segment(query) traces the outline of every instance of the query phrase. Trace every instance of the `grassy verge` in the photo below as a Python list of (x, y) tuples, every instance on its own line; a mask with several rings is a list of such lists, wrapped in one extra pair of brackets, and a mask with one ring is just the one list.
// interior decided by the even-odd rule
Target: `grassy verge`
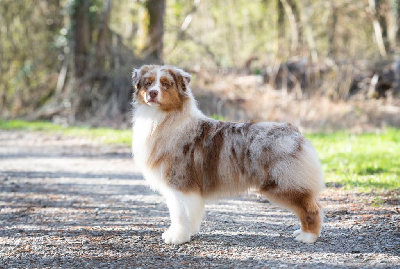
[(330, 134), (311, 134), (306, 136), (312, 141), (318, 152), (325, 173), (326, 181), (328, 186), (341, 186), (347, 189), (356, 189), (360, 191), (385, 190), (400, 190), (400, 129), (389, 129), (381, 133), (369, 133), (357, 135), (352, 135), (345, 132), (338, 132)]
[[(311, 134), (305, 135), (309, 138), (316, 148), (322, 163), (328, 187), (333, 186), (360, 191), (400, 190), (400, 129), (389, 129), (381, 133), (369, 133), (357, 135), (352, 135), (346, 132), (337, 132), (329, 134)], [(0, 129), (7, 130), (15, 129), (37, 131), (43, 131), (49, 133), (61, 133), (66, 135), (81, 136), (93, 139), (100, 142), (112, 144), (131, 144), (131, 130), (116, 130), (108, 128), (70, 127), (65, 127), (46, 122), (29, 122), (14, 120), (16, 121), (0, 121)]]
[(66, 135), (82, 137), (92, 139), (96, 141), (105, 143), (110, 144), (131, 144), (132, 130), (117, 130), (109, 128), (102, 128), (80, 127), (70, 126), (66, 127), (48, 122), (39, 121), (31, 122), (16, 120), (10, 121), (0, 121), (0, 129), (7, 130), (19, 130), (38, 131), (42, 131), (48, 133), (60, 133)]

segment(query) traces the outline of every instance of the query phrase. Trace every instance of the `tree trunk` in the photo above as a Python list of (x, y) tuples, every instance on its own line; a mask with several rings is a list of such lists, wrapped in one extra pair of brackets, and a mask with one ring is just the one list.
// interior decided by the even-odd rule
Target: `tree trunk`
[(336, 5), (334, 0), (330, 0), (330, 5), (332, 10), (332, 14), (331, 23), (327, 25), (329, 25), (329, 29), (327, 29), (328, 38), (329, 42), (329, 50), (328, 54), (332, 57), (335, 57), (337, 52), (336, 39), (336, 30), (338, 22), (338, 9)]
[(104, 4), (103, 10), (98, 30), (98, 35), (96, 47), (96, 67), (97, 67), (101, 66), (101, 62), (104, 58), (103, 56), (105, 48), (105, 38), (106, 32), (108, 29), (108, 24), (111, 11), (112, 4), (112, 0), (106, 0)]
[(79, 78), (83, 76), (87, 68), (88, 61), (87, 56), (89, 49), (90, 44), (89, 43), (89, 14), (90, 0), (77, 0), (74, 5), (73, 8), (72, 22), (73, 32), (74, 59), (75, 77)]
[(381, 26), (380, 21), (379, 23), (379, 18), (377, 10), (377, 2), (379, 5), (379, 0), (369, 0), (369, 10), (372, 17), (373, 27), (377, 44), (381, 55), (385, 57), (387, 54)]
[(400, 0), (397, 0), (395, 1), (396, 5), (396, 23), (397, 27), (396, 32), (396, 43), (399, 48), (400, 44)]
[(282, 42), (282, 41), (285, 37), (285, 10), (281, 0), (277, 0), (278, 22), (278, 39), (279, 37), (278, 43)]
[(393, 0), (375, 0), (378, 15), (378, 19), (382, 30), (382, 36), (384, 43), (386, 52), (388, 52), (395, 48), (395, 35), (396, 34), (392, 33), (396, 31), (393, 29), (395, 26), (395, 19), (393, 16), (391, 5)]
[(301, 42), (301, 26), (299, 10), (294, 0), (281, 0), (281, 2), (284, 8), (288, 18), (290, 26), (291, 32), (291, 51), (295, 53), (298, 49), (298, 47)]
[(300, 18), (301, 18), (301, 23), (303, 27), (304, 32), (306, 36), (306, 38), (307, 44), (310, 50), (312, 63), (313, 62), (317, 62), (318, 58), (318, 54), (315, 40), (313, 31), (311, 25), (310, 25), (312, 9), (311, 2), (308, 0), (307, 2), (307, 6), (303, 7), (302, 12), (303, 10), (303, 12)]
[(397, 11), (397, 5), (396, 0), (385, 0), (386, 6), (385, 14), (385, 18), (387, 30), (387, 41), (388, 45), (387, 49), (391, 51), (394, 51), (396, 47), (396, 39), (397, 23), (396, 21), (398, 16)]
[(146, 6), (149, 16), (149, 25), (148, 29), (149, 37), (149, 41), (146, 50), (148, 57), (153, 61), (159, 63), (163, 61), (163, 53), (162, 55), (163, 47), (164, 24), (165, 6), (165, 0), (149, 0), (146, 2)]

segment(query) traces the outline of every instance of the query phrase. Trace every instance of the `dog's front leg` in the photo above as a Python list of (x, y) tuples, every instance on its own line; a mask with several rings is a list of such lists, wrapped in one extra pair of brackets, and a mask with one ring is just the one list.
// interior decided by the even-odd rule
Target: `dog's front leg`
[[(169, 189), (163, 193), (169, 210), (171, 221), (171, 225), (168, 230), (163, 233), (162, 237), (166, 243), (171, 244), (181, 244), (189, 241), (192, 234), (199, 228), (204, 208), (204, 202), (199, 195), (195, 194), (187, 194), (173, 189)], [(200, 213), (202, 215), (194, 217), (195, 215)], [(201, 212), (194, 212), (198, 210)]]

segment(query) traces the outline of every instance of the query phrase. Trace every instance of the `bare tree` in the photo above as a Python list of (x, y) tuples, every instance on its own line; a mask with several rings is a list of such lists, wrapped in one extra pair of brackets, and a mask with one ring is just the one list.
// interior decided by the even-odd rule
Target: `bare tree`
[(106, 0), (104, 4), (104, 5), (99, 25), (98, 30), (98, 35), (96, 47), (96, 66), (99, 66), (101, 61), (102, 55), (104, 53), (105, 45), (105, 38), (106, 32), (108, 29), (108, 24), (112, 6), (112, 0)]
[(279, 41), (285, 38), (285, 10), (283, 5), (282, 0), (277, 0), (278, 21), (278, 33)]
[(313, 30), (310, 24), (311, 20), (311, 15), (313, 11), (312, 8), (313, 10), (312, 4), (310, 0), (305, 1), (307, 2), (305, 6), (303, 7), (302, 8), (302, 13), (300, 17), (301, 18), (302, 28), (304, 31), (306, 38), (307, 43), (311, 53), (311, 58), (313, 62), (317, 62), (318, 58), (317, 48), (316, 43), (314, 36)]
[(74, 60), (75, 76), (78, 78), (83, 76), (86, 70), (88, 61), (87, 56), (90, 47), (89, 36), (89, 14), (90, 0), (78, 0), (74, 2), (72, 18), (73, 36), (74, 56)]
[(149, 25), (148, 29), (149, 37), (149, 41), (146, 49), (146, 53), (150, 59), (156, 62), (163, 62), (163, 53), (162, 55), (163, 47), (164, 24), (165, 8), (166, 8), (165, 4), (165, 0), (149, 0), (146, 2), (146, 6), (149, 16)]
[(396, 42), (399, 47), (400, 43), (400, 0), (396, 0), (395, 3), (396, 4), (394, 8), (394, 9), (396, 16), (396, 23), (397, 27), (396, 32)]
[(331, 57), (335, 57), (337, 52), (336, 37), (337, 28), (338, 22), (338, 8), (334, 0), (331, 0), (329, 3), (331, 10), (332, 13), (331, 18), (331, 22), (328, 26), (327, 32), (329, 43), (329, 49), (328, 53)]
[(387, 55), (386, 46), (385, 48), (384, 36), (381, 25), (380, 23), (378, 9), (379, 11), (379, 1), (381, 0), (370, 0), (368, 1), (369, 5), (369, 9), (368, 10), (371, 16), (376, 40), (381, 56), (385, 56)]
[(285, 11), (287, 15), (289, 21), (291, 32), (291, 48), (292, 52), (297, 51), (298, 47), (301, 42), (301, 30), (300, 28), (301, 26), (299, 8), (294, 0), (280, 0)]

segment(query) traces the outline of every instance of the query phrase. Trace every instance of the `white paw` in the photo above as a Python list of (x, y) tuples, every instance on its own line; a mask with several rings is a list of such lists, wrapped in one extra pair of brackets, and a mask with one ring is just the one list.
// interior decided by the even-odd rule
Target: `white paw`
[(301, 229), (297, 229), (299, 230), (295, 230), (293, 233), (294, 236), (296, 236), (300, 234), (301, 233)]
[(192, 236), (198, 233), (200, 229), (201, 228), (192, 228), (191, 233)]
[(300, 230), (295, 230), (293, 234), (296, 238), (294, 239), (297, 241), (305, 243), (313, 243), (317, 240), (318, 236), (318, 235), (311, 233), (304, 232)]
[(191, 235), (193, 235), (197, 234), (200, 230), (200, 222), (199, 224), (193, 225), (192, 224), (191, 231)]
[(190, 241), (190, 233), (186, 231), (184, 231), (177, 229), (172, 229), (170, 228), (162, 234), (162, 238), (163, 238), (165, 243), (170, 244), (178, 245)]

